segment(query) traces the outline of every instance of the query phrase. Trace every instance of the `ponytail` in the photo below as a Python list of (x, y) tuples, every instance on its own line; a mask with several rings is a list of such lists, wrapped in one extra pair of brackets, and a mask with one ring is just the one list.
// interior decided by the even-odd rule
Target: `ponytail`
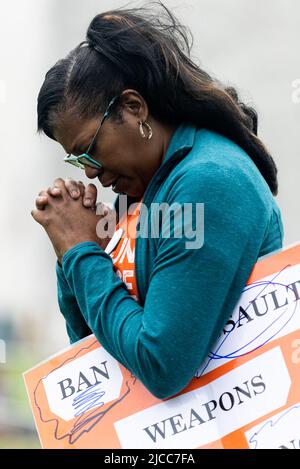
[[(53, 66), (47, 74), (38, 98), (38, 130), (46, 133), (50, 138), (54, 138), (54, 131), (59, 115), (71, 107), (75, 108), (79, 116), (87, 118), (96, 116), (105, 109), (111, 98), (127, 88), (132, 88), (139, 92), (148, 104), (150, 114), (159, 121), (175, 125), (185, 122), (216, 131), (237, 143), (251, 158), (266, 181), (275, 196), (278, 192), (277, 169), (273, 159), (257, 135), (258, 120), (256, 111), (239, 100), (238, 94), (234, 88), (224, 86), (193, 62), (190, 57), (191, 42), (188, 37), (190, 33), (161, 2), (151, 2), (146, 8), (118, 9), (97, 15), (88, 27), (86, 41), (82, 42), (63, 59)], [(153, 10), (154, 5), (159, 7), (160, 11)]]

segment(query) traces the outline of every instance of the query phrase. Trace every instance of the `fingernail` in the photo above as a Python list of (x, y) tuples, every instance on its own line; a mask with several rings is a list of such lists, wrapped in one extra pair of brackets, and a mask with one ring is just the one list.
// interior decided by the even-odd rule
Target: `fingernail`
[(85, 199), (84, 204), (87, 205), (91, 205), (92, 201), (90, 198), (86, 198), (88, 199)]
[(79, 195), (79, 192), (75, 190), (72, 190), (71, 192), (71, 196), (75, 197)]

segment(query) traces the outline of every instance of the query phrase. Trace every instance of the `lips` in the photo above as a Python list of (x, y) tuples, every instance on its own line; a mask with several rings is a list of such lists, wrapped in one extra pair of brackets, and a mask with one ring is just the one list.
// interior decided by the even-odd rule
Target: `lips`
[(106, 183), (100, 181), (103, 187), (106, 187), (104, 188), (111, 186), (112, 184), (113, 188), (116, 183), (118, 179), (118, 177), (108, 182), (104, 182)]

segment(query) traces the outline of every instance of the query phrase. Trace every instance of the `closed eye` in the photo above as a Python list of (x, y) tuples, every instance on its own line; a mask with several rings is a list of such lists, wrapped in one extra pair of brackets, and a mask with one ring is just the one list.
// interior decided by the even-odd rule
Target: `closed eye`
[(79, 156), (87, 152), (88, 146), (88, 145), (84, 144), (86, 145), (77, 144), (73, 149), (71, 153), (74, 156)]

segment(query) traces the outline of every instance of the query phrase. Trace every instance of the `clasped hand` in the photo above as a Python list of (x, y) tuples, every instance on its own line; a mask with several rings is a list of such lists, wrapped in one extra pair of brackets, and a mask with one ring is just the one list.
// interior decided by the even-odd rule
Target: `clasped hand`
[(58, 178), (54, 182), (47, 190), (41, 190), (35, 201), (36, 208), (31, 211), (32, 218), (43, 226), (51, 241), (58, 259), (60, 263), (63, 256), (67, 251), (80, 242), (89, 241), (98, 243), (102, 249), (105, 249), (110, 239), (109, 235), (105, 238), (101, 239), (97, 236), (96, 230), (98, 221), (109, 212), (110, 208), (101, 203), (96, 206), (97, 190), (93, 184), (89, 184), (86, 188), (81, 181), (77, 182), (69, 178), (65, 180)]

